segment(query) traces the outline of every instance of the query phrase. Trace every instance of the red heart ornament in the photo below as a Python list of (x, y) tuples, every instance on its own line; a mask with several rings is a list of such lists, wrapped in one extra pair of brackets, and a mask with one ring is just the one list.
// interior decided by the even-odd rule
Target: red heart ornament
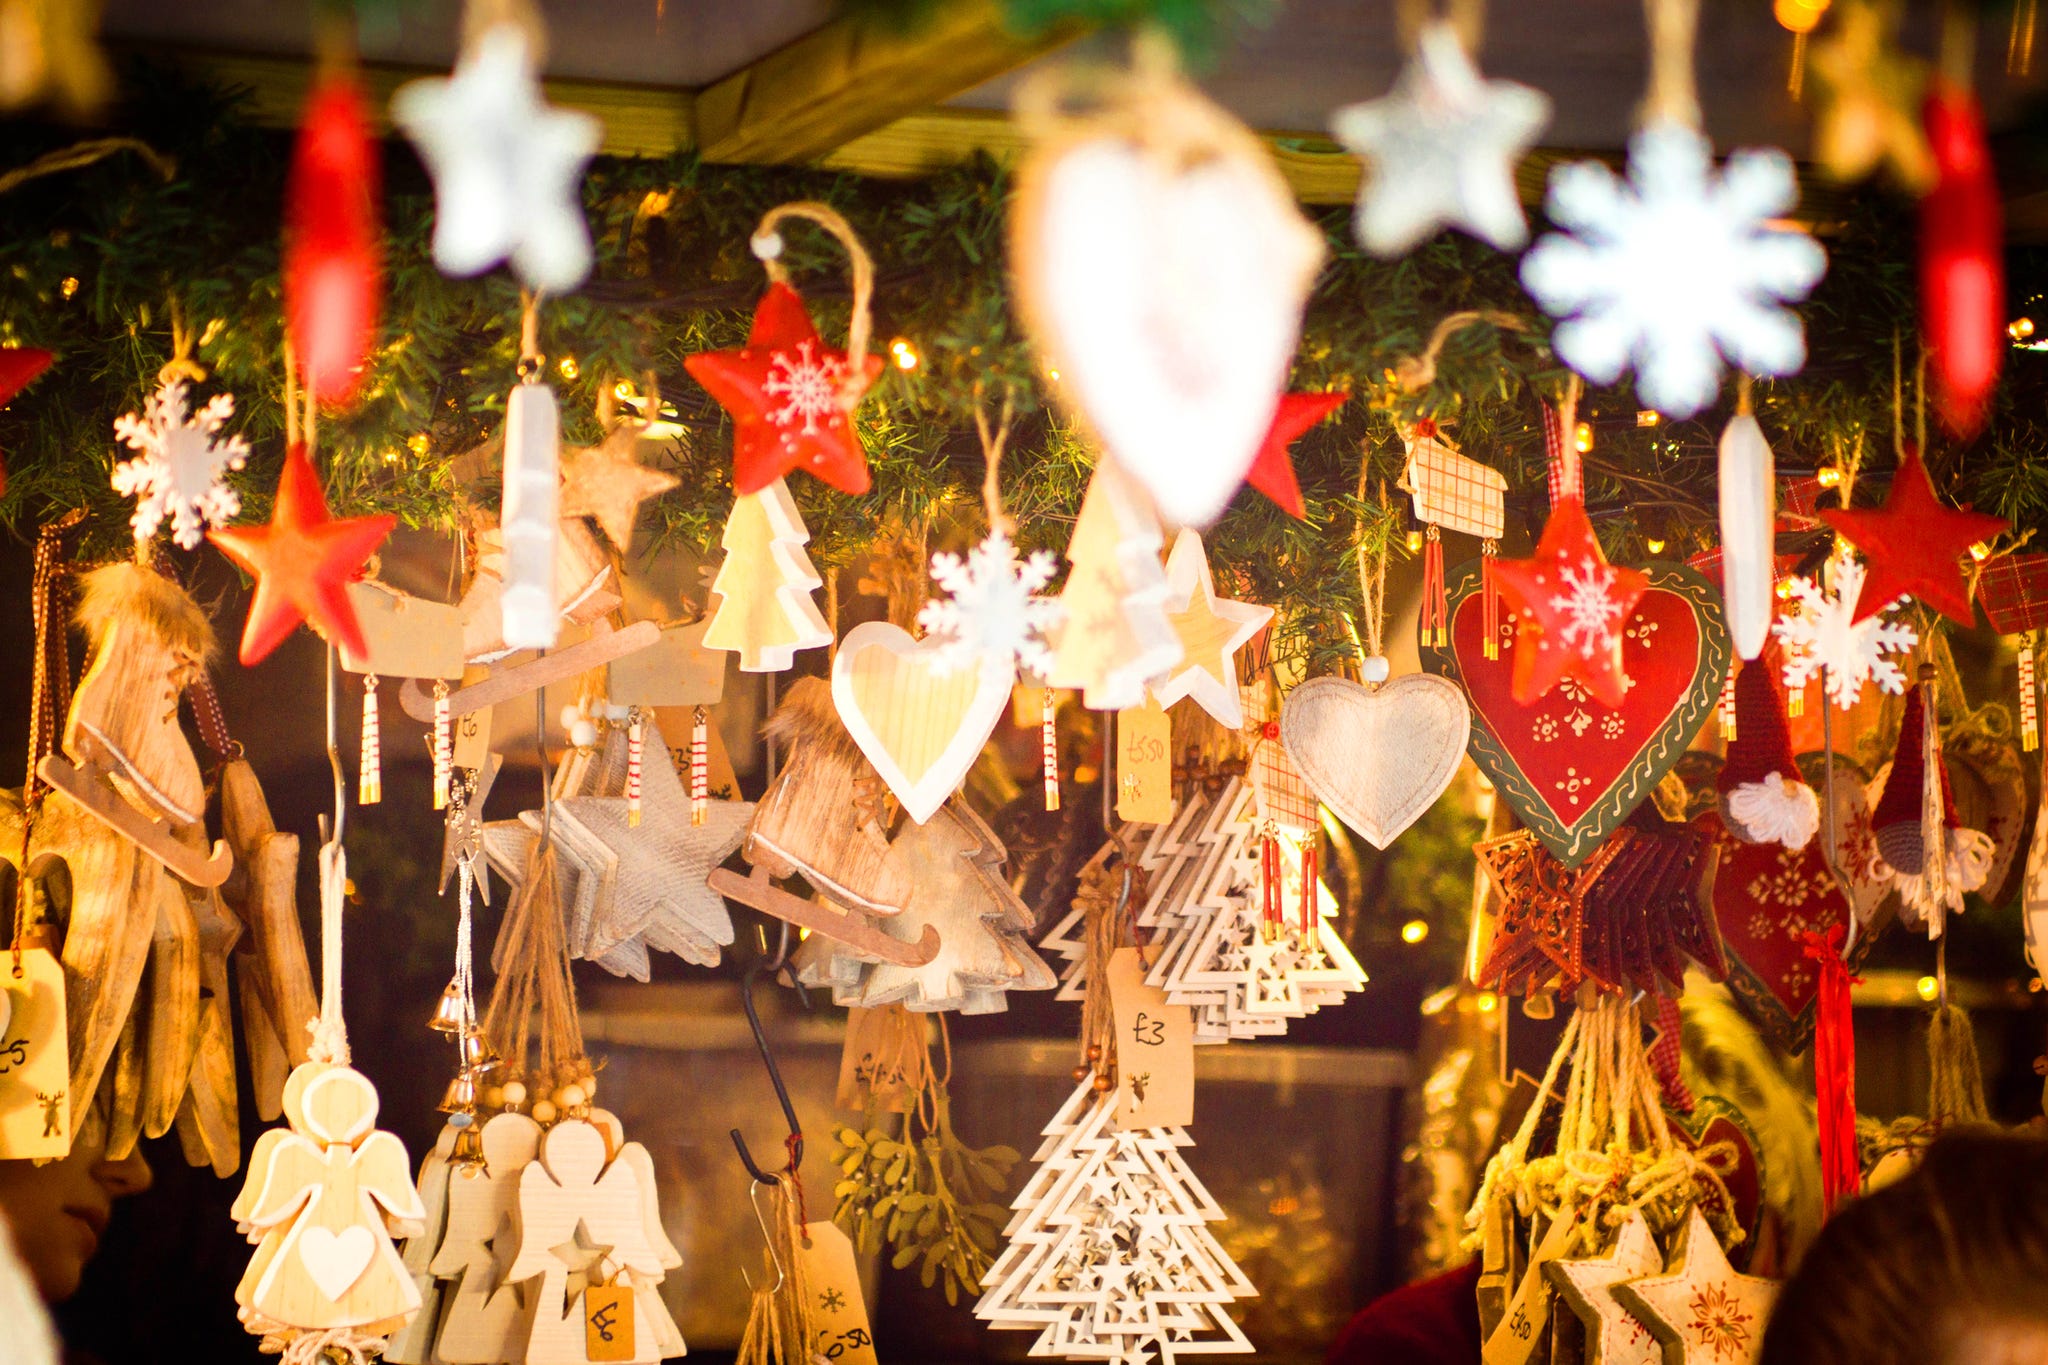
[[(1701, 1096), (1690, 1114), (1672, 1114), (1673, 1136), (1695, 1151), (1714, 1151), (1725, 1143), (1732, 1156), (1716, 1162), (1715, 1168), (1727, 1190), (1733, 1219), (1748, 1234), (1742, 1246), (1743, 1265), (1748, 1251), (1754, 1248), (1763, 1208), (1764, 1175), (1758, 1141), (1748, 1118), (1728, 1100), (1716, 1095)], [(1708, 1199), (1708, 1213), (1721, 1201), (1717, 1192)]]
[(1480, 594), (1481, 566), (1475, 561), (1459, 568), (1451, 580), (1450, 645), (1421, 648), (1423, 666), (1463, 684), (1473, 705), (1470, 755), (1523, 823), (1567, 866), (1582, 862), (1645, 799), (1684, 752), (1717, 703), (1732, 652), (1717, 588), (1695, 570), (1673, 563), (1643, 566), (1650, 583), (1625, 622), (1622, 650), (1628, 689), (1622, 706), (1606, 707), (1578, 682), (1567, 680), (1528, 706), (1513, 699), (1514, 614), (1500, 612), (1498, 659), (1485, 658), (1485, 614)]

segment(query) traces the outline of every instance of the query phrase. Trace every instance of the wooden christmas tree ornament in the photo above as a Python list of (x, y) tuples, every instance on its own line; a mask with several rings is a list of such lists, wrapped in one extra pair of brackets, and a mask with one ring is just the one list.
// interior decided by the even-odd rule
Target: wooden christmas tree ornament
[(737, 496), (721, 540), (725, 556), (711, 584), (710, 624), (702, 641), (706, 648), (739, 653), (742, 672), (780, 672), (792, 666), (794, 653), (831, 644), (833, 636), (812, 595), (823, 584), (803, 548), (809, 537), (784, 480), (777, 477), (758, 491)]

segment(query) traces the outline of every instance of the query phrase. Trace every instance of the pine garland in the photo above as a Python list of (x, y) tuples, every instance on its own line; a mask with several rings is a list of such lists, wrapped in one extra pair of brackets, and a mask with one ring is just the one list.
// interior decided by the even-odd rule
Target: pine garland
[[(746, 238), (762, 210), (789, 197), (822, 198), (849, 216), (877, 257), (876, 338), (904, 337), (920, 357), (914, 371), (891, 369), (858, 414), (876, 491), (854, 500), (804, 478), (793, 482), (821, 569), (853, 564), (882, 525), (928, 526), (934, 550), (981, 534), (974, 404), (1011, 399), (1017, 414), (1003, 493), (1025, 550), (1064, 544), (1094, 456), (1061, 413), (1008, 305), (1004, 263), (1005, 172), (984, 160), (911, 183), (776, 168), (707, 166), (681, 156), (596, 162), (583, 191), (600, 265), (583, 291), (547, 304), (542, 335), (570, 441), (595, 441), (601, 388), (652, 373), (682, 432), (665, 457), (682, 479), (634, 551), (712, 550), (732, 499), (725, 415), (683, 373), (684, 356), (742, 340), (763, 280)], [(89, 508), (93, 552), (122, 551), (127, 510), (109, 489), (112, 417), (137, 405), (169, 354), (171, 305), (200, 333), (199, 358), (237, 399), (237, 426), (257, 451), (237, 481), (248, 518), (266, 516), (283, 442), (277, 238), (288, 140), (242, 119), (235, 100), (141, 65), (123, 83), (133, 98), (121, 123), (179, 166), (169, 182), (128, 156), (28, 183), (0, 197), (0, 343), (48, 346), (59, 362), (0, 416), (8, 478), (0, 518), (19, 536), (60, 509)], [(1243, 494), (1206, 540), (1237, 592), (1280, 609), (1279, 658), (1323, 670), (1350, 657), (1343, 616), (1360, 619), (1352, 556), (1406, 530), (1404, 499), (1386, 513), (1356, 490), (1399, 477), (1397, 422), (1433, 415), (1467, 452), (1501, 468), (1510, 482), (1510, 548), (1540, 526), (1545, 509), (1538, 404), (1566, 383), (1511, 259), (1458, 236), (1442, 236), (1399, 263), (1371, 261), (1350, 244), (1346, 209), (1320, 212), (1332, 256), (1306, 318), (1295, 388), (1350, 387), (1358, 398), (1295, 447), (1309, 518), (1295, 523), (1254, 493)], [(490, 481), (458, 480), (454, 462), (496, 429), (513, 375), (519, 301), (509, 276), (446, 281), (428, 259), (432, 196), (408, 150), (391, 145), (384, 339), (357, 411), (321, 429), (329, 492), (339, 511), (392, 511), (412, 526), (452, 526), (460, 495), (493, 499)], [(1799, 378), (1758, 386), (1758, 410), (1787, 476), (1815, 469), (1862, 440), (1873, 473), (1890, 464), (1893, 328), (1913, 337), (1911, 238), (1903, 205), (1869, 193), (1848, 198), (1852, 221), (1829, 226), (1830, 275), (1805, 310), (1812, 359)], [(1722, 416), (1639, 427), (1634, 396), (1624, 387), (1588, 393), (1579, 410), (1595, 429), (1587, 489), (1610, 555), (1639, 561), (1654, 537), (1676, 558), (1713, 541), (1715, 442)], [(2042, 446), (2042, 359), (2016, 350), (1989, 436), (1965, 448), (1934, 438), (1929, 465), (1944, 488), (2027, 527), (2048, 521), (2048, 474), (2029, 456)], [(828, 337), (843, 335), (845, 305), (836, 256), (821, 235), (792, 231), (788, 261)], [(1392, 375), (1447, 312), (1498, 309), (1526, 321), (1520, 332), (1471, 327), (1451, 337), (1428, 387), (1404, 394)], [(16, 165), (74, 140), (69, 130), (19, 130), (4, 160)], [(2013, 297), (2039, 294), (2040, 254), (2015, 253)]]

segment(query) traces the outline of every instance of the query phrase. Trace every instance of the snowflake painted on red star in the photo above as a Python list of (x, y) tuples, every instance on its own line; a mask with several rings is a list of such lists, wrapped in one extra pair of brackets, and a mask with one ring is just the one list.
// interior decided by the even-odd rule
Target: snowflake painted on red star
[(1563, 644), (1577, 649), (1581, 658), (1590, 660), (1615, 647), (1618, 639), (1618, 627), (1626, 607), (1615, 598), (1616, 571), (1589, 555), (1582, 558), (1577, 569), (1567, 564), (1559, 571), (1565, 590), (1551, 595), (1549, 605), (1563, 614), (1558, 636)]
[(842, 413), (842, 395), (847, 366), (842, 359), (821, 352), (814, 342), (807, 340), (800, 342), (794, 352), (780, 350), (772, 356), (769, 373), (763, 385), (766, 395), (783, 400), (782, 406), (768, 413), (771, 421), (783, 427), (801, 422), (805, 434), (817, 434), (820, 420)]

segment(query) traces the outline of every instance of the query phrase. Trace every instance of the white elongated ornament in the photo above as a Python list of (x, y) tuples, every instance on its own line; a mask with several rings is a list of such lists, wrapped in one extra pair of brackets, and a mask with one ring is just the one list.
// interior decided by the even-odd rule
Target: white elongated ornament
[(1774, 613), (1775, 525), (1775, 481), (1773, 453), (1754, 415), (1740, 410), (1725, 427), (1719, 442), (1719, 511), (1725, 614), (1734, 646), (1743, 660), (1756, 659), (1767, 642)]
[(556, 643), (559, 623), (555, 591), (555, 540), (557, 536), (559, 431), (558, 414), (552, 390), (543, 383), (522, 383), (513, 390), (507, 402), (501, 523), (506, 554), (501, 611), (504, 643), (509, 649), (548, 648)]

